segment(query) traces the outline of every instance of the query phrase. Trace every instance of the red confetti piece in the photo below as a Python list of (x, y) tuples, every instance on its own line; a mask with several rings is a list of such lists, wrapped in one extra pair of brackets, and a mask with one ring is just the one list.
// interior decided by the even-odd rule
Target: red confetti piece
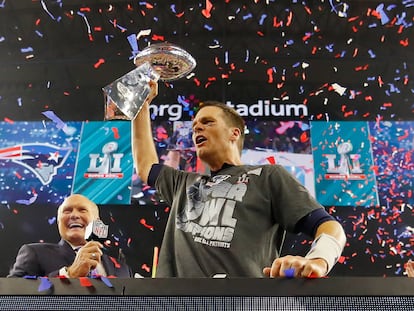
[(277, 19), (276, 15), (273, 19), (273, 27), (277, 28), (282, 26), (283, 25), (283, 21), (278, 22)]
[[(312, 272), (307, 276), (308, 279), (312, 279), (321, 278), (314, 273), (315, 272)], [(322, 278), (324, 277), (320, 277)]]
[(193, 79), (193, 80), (195, 83), (197, 87), (201, 85), (201, 82), (196, 78)]
[(212, 3), (208, 0), (206, 0), (206, 8), (201, 11), (204, 17), (209, 18), (211, 17), (211, 11), (213, 7)]
[(403, 47), (407, 47), (409, 45), (408, 38), (404, 39), (406, 40), (400, 40), (400, 45), (405, 46)]
[(145, 219), (143, 217), (141, 220), (140, 218), (140, 223), (145, 227), (151, 230), (152, 231), (154, 230), (154, 226), (147, 224)]
[(157, 41), (164, 41), (165, 39), (165, 37), (160, 35), (155, 35), (155, 33), (152, 37), (152, 40)]
[(275, 165), (276, 163), (275, 157), (273, 156), (269, 156), (271, 157), (267, 157), (266, 159), (270, 164)]
[(121, 266), (118, 261), (114, 258), (110, 256), (109, 259), (110, 257), (110, 259), (113, 263), (116, 269), (117, 267), (119, 269)]
[(93, 285), (90, 280), (89, 278), (85, 277), (79, 277), (79, 281), (81, 286), (84, 287), (93, 287)]
[(398, 141), (404, 140), (405, 139), (409, 137), (409, 133), (408, 130), (405, 130), (404, 133), (404, 135), (398, 137)]
[(105, 63), (105, 60), (102, 58), (100, 58), (94, 65), (94, 67), (95, 69), (100, 67), (101, 65)]
[(292, 11), (290, 11), (288, 17), (288, 19), (286, 25), (288, 27), (290, 26), (293, 18), (293, 14)]
[(116, 139), (119, 139), (120, 137), (119, 132), (117, 127), (112, 127), (111, 129), (114, 135), (115, 140)]
[(81, 7), (80, 10), (82, 12), (89, 12), (87, 13), (91, 12), (91, 8), (89, 7)]
[(384, 84), (384, 83), (381, 76), (378, 76), (378, 83), (381, 88)]
[(304, 143), (305, 142), (309, 141), (309, 138), (307, 133), (305, 132), (303, 132), (300, 136), (300, 142)]
[(274, 82), (273, 79), (273, 68), (269, 68), (268, 70), (267, 68), (268, 83), (272, 83)]

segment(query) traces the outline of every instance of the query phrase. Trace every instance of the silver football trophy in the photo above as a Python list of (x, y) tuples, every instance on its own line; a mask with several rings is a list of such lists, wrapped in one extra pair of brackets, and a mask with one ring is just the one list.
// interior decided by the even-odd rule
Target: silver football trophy
[(137, 67), (123, 76), (117, 79), (103, 88), (105, 103), (105, 120), (123, 119), (124, 120), (133, 120), (139, 112), (150, 91), (149, 81), (171, 81), (179, 79), (190, 73), (196, 67), (196, 61), (187, 51), (171, 43), (159, 43), (148, 46), (135, 56), (134, 62)]

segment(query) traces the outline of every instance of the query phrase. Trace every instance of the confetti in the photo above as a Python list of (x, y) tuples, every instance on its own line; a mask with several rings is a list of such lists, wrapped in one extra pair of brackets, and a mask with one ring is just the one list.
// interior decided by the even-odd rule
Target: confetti
[(294, 268), (291, 268), (287, 269), (283, 271), (286, 278), (294, 278), (295, 274), (295, 270)]
[(40, 283), (38, 287), (38, 291), (40, 292), (47, 291), (53, 289), (53, 284), (49, 279), (48, 277), (39, 277)]

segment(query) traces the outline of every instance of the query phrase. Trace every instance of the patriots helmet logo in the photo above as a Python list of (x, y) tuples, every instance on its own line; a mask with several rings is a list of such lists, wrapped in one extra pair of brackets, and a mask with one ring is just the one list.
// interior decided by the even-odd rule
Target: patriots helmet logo
[(52, 181), (54, 176), (56, 175), (59, 168), (63, 166), (73, 149), (72, 147), (62, 147), (46, 143), (32, 143), (28, 144), (24, 144), (3, 148), (0, 149), (0, 160), (10, 161), (24, 167), (33, 173), (40, 181), (43, 185), (47, 185)]

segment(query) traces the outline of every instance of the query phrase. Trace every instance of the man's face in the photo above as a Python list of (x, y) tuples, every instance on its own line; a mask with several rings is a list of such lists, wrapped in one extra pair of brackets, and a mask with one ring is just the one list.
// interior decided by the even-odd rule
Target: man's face
[(69, 242), (74, 246), (84, 245), (86, 243), (85, 238), (85, 229), (88, 224), (94, 220), (99, 218), (97, 206), (87, 198), (81, 195), (76, 194), (68, 197), (58, 209), (58, 219), (57, 217), (58, 228), (60, 235), (63, 239)]
[(223, 112), (220, 108), (212, 106), (207, 106), (199, 111), (193, 121), (193, 141), (196, 148), (197, 156), (202, 160), (208, 163), (218, 160), (227, 160), (235, 149), (229, 147), (233, 144), (236, 138), (233, 131), (233, 128), (226, 124)]

